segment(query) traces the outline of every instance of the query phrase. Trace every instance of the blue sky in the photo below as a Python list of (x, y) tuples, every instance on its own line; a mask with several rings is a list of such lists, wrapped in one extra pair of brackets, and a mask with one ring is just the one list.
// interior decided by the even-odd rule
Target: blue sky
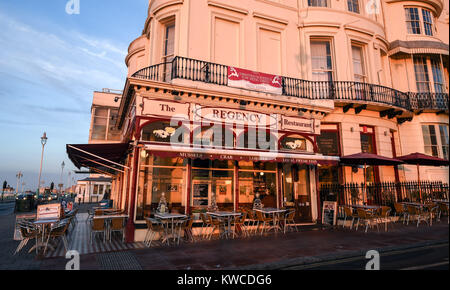
[(42, 181), (60, 183), (61, 165), (62, 161), (66, 163), (64, 182), (68, 182), (68, 170), (76, 170), (65, 152), (65, 145), (87, 143), (88, 138), (93, 91), (104, 88), (123, 89), (127, 71), (124, 61), (129, 43), (141, 34), (147, 13), (148, 0), (117, 1), (103, 0), (80, 0), (80, 15), (66, 13), (66, 5), (69, 0), (1, 0), (0, 5), (0, 106), (1, 110), (0, 119), (1, 144), (0, 157), (0, 182), (6, 181), (15, 188), (17, 183), (16, 173), (22, 170), (26, 189), (37, 189), (41, 150), (40, 138), (45, 130), (49, 138), (45, 151)]

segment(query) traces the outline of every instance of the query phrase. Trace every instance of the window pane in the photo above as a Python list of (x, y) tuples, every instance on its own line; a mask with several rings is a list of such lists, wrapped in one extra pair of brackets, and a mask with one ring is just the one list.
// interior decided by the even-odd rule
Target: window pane
[(443, 158), (445, 159), (449, 159), (449, 139), (448, 130), (448, 126), (444, 125), (441, 125), (439, 126), (440, 130), (441, 142), (442, 146)]
[(424, 57), (414, 57), (414, 64), (416, 83), (418, 92), (430, 92), (430, 81), (428, 73), (427, 59)]
[(359, 8), (359, 0), (349, 0), (347, 1), (348, 5), (348, 11), (356, 13), (360, 13)]
[(408, 33), (413, 34), (420, 34), (420, 21), (419, 17), (418, 8), (405, 8), (406, 18)]
[(364, 65), (363, 60), (363, 52), (361, 47), (357, 46), (352, 46), (352, 56), (353, 60), (354, 76), (355, 81), (360, 82), (364, 82), (366, 81)]
[(422, 13), (424, 25), (425, 34), (431, 36), (433, 35), (433, 21), (432, 19), (431, 12), (427, 10), (423, 9), (422, 8)]
[(311, 41), (311, 56), (312, 68), (313, 80), (318, 81), (332, 81), (332, 70), (333, 70), (331, 50), (331, 45), (329, 41)]
[(444, 84), (443, 77), (441, 69), (441, 64), (439, 60), (436, 60), (432, 59), (431, 62), (432, 69), (434, 82), (434, 88), (436, 93), (444, 93)]
[(327, 1), (328, 0), (308, 0), (308, 5), (312, 7), (326, 7), (328, 6)]

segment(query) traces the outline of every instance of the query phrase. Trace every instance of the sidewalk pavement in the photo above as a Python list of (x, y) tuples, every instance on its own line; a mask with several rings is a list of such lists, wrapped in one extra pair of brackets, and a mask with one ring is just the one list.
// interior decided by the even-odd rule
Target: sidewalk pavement
[[(353, 230), (338, 228), (332, 229), (318, 228), (305, 230), (298, 233), (278, 234), (272, 234), (241, 239), (225, 240), (202, 241), (195, 243), (184, 243), (180, 246), (162, 247), (153, 247), (149, 249), (140, 249), (121, 252), (85, 255), (81, 256), (81, 270), (229, 270), (237, 269), (256, 270), (278, 269), (296, 265), (314, 263), (323, 261), (358, 256), (364, 256), (368, 250), (377, 250), (381, 252), (442, 243), (448, 243), (449, 235), (449, 226), (445, 221), (435, 224), (431, 227), (421, 223), (418, 229), (415, 225), (406, 226), (399, 223), (390, 228), (389, 232), (373, 229), (366, 234), (361, 229), (358, 233)], [(64, 269), (68, 260), (55, 258), (40, 261), (39, 269), (46, 270)]]

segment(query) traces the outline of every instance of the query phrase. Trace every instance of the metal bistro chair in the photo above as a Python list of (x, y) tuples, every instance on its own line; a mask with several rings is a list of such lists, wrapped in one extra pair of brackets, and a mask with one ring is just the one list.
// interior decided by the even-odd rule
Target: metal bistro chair
[(352, 223), (351, 221), (350, 229), (352, 229), (354, 224), (354, 221), (360, 217), (358, 215), (353, 213), (353, 208), (346, 206), (343, 207), (344, 211), (344, 215), (343, 228), (345, 227), (345, 223), (347, 219), (348, 218), (352, 218)]
[(58, 224), (58, 225), (51, 229), (45, 245), (44, 254), (46, 253), (50, 239), (55, 240), (56, 238), (60, 238), (63, 242), (63, 244), (65, 249), (65, 253), (67, 253), (69, 246), (66, 234), (70, 225), (71, 222), (69, 220), (65, 220), (59, 223)]
[(221, 219), (215, 219), (210, 215), (208, 215), (209, 223), (209, 224), (212, 228), (212, 229), (208, 237), (208, 240), (211, 240), (212, 236), (214, 233), (217, 228), (219, 231), (219, 238), (220, 236), (220, 229), (222, 226), (225, 230), (225, 222)]
[(31, 223), (25, 222), (21, 222), (23, 223), (19, 223), (19, 229), (22, 236), (22, 240), (20, 242), (13, 255), (15, 255), (18, 253), (28, 244), (29, 240), (36, 239), (40, 238), (42, 236), (38, 228)]
[[(359, 225), (361, 220), (365, 222), (366, 224), (365, 234), (366, 233), (367, 233), (370, 223), (375, 220), (375, 216), (370, 212), (366, 210), (359, 208), (357, 208), (358, 220), (356, 231), (358, 231)], [(378, 223), (376, 223), (376, 225), (379, 232), (379, 230)]]
[(150, 219), (146, 219), (147, 227), (148, 227), (146, 236), (144, 242), (144, 243), (147, 247), (151, 247), (152, 242), (155, 241), (155, 237), (158, 235), (162, 236), (161, 235), (163, 231), (164, 233), (164, 228), (162, 224), (158, 220), (148, 218)]
[(408, 212), (405, 208), (403, 204), (399, 203), (395, 203), (394, 205), (395, 211), (395, 215), (393, 216), (398, 216), (398, 221), (400, 220), (403, 215), (403, 223), (404, 225), (408, 216), (409, 218), (409, 214)]
[(242, 211), (241, 216), (237, 217), (233, 220), (233, 227), (234, 229), (233, 234), (233, 238), (235, 237), (236, 233), (236, 228), (239, 228), (242, 236), (245, 237), (249, 236), (249, 234), (246, 228), (245, 221), (246, 223), (247, 216), (247, 212), (243, 212)]
[(252, 228), (254, 228), (253, 231), (253, 233), (256, 233), (257, 226), (258, 222), (257, 218), (253, 210), (249, 209), (247, 211), (248, 219), (247, 217), (247, 222), (248, 234), (251, 235), (252, 233)]
[(106, 219), (102, 219), (93, 219), (92, 224), (91, 232), (90, 237), (91, 243), (93, 243), (93, 237), (95, 234), (102, 233), (103, 235), (103, 242), (107, 241), (106, 240), (106, 231), (107, 233)]
[(258, 211), (256, 211), (256, 214), (258, 222), (258, 229), (262, 222), (261, 236), (266, 230), (266, 225), (270, 225), (271, 221), (272, 223), (274, 222), (273, 218), (269, 217), (265, 217), (262, 212)]
[(121, 233), (122, 235), (122, 242), (126, 241), (125, 240), (125, 219), (124, 217), (121, 217), (117, 218), (112, 218), (109, 230), (110, 234), (111, 234), (110, 238), (111, 240), (112, 233), (117, 232)]
[(200, 215), (202, 222), (201, 235), (203, 239), (206, 239), (208, 235), (205, 234), (207, 228), (209, 227), (213, 227), (209, 219), (205, 213), (200, 213)]
[(390, 219), (391, 208), (387, 206), (382, 206), (375, 214), (375, 218), (382, 223), (384, 219), (385, 226), (385, 230), (387, 233), (388, 229), (388, 222)]
[(284, 234), (288, 228), (291, 232), (292, 230), (293, 232), (292, 227), (294, 227), (296, 232), (298, 232), (298, 227), (295, 221), (295, 209), (291, 209), (286, 212), (284, 216)]
[(439, 206), (438, 220), (440, 221), (441, 219), (442, 214), (447, 215), (448, 221), (448, 225), (450, 222), (449, 212), (449, 208), (448, 204), (440, 203)]
[(190, 216), (187, 222), (181, 229), (181, 231), (184, 231), (185, 237), (186, 237), (188, 241), (195, 242), (195, 240), (192, 229), (195, 219), (193, 215), (190, 215)]

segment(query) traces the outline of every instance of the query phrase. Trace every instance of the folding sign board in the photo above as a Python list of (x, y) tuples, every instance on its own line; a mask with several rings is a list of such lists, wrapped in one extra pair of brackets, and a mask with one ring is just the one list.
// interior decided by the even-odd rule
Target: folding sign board
[(37, 215), (37, 220), (54, 219), (60, 219), (61, 215), (61, 204), (48, 204), (46, 205), (42, 205), (38, 206)]

